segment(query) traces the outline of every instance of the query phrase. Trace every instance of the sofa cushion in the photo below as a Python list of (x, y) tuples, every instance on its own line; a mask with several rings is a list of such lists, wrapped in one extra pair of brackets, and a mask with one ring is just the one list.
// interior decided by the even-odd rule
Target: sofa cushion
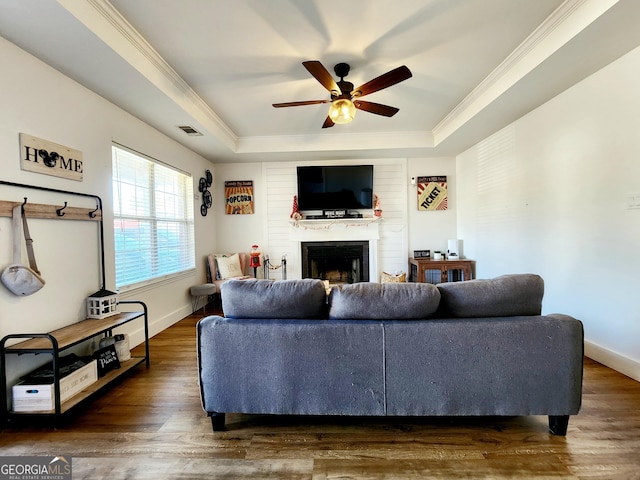
[(248, 280), (244, 281), (232, 279), (221, 285), (222, 306), (225, 317), (240, 319), (311, 319), (326, 318), (326, 292), (322, 281), (314, 279), (280, 280)]
[(493, 317), (539, 315), (541, 314), (544, 285), (543, 279), (539, 276), (534, 274), (510, 274), (486, 280), (473, 280), (460, 282), (442, 283), (437, 285), (441, 298), (440, 314), (444, 316), (461, 317)]
[(440, 299), (440, 293), (434, 285), (423, 283), (383, 283), (385, 284), (363, 282), (332, 287), (329, 299), (329, 318), (334, 319), (358, 319), (375, 320), (398, 319), (419, 319), (426, 318), (436, 312)]

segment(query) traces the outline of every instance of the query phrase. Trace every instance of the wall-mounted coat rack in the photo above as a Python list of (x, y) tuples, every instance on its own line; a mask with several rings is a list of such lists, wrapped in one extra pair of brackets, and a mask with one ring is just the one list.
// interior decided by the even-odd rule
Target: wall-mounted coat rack
[[(66, 201), (63, 205), (31, 204), (27, 201), (24, 205), (25, 215), (29, 218), (54, 219), (102, 221), (102, 213), (99, 208), (93, 209), (68, 206)], [(5, 217), (11, 217), (14, 206), (20, 206), (22, 202), (0, 200), (0, 216)]]
[(73, 207), (68, 206), (65, 200), (62, 205), (30, 204), (26, 196), (24, 202), (22, 202), (0, 200), (0, 216), (12, 217), (13, 206), (24, 205), (25, 211), (25, 215), (30, 218), (56, 219), (73, 220), (88, 220), (98, 222), (99, 227), (99, 231), (101, 266), (101, 289), (105, 289), (105, 263), (104, 240), (104, 230), (102, 214), (102, 201), (100, 197), (96, 195), (69, 191), (31, 185), (22, 184), (0, 180), (0, 185), (51, 192), (64, 195), (87, 197), (93, 198), (96, 202), (96, 209)]

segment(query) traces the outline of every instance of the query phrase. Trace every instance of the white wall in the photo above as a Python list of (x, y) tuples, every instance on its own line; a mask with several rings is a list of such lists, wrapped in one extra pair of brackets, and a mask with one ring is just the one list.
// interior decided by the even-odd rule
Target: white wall
[(465, 241), (466, 254), (477, 261), (477, 275), (487, 278), (510, 272), (535, 272), (545, 279), (544, 313), (558, 312), (572, 315), (584, 322), (587, 355), (636, 379), (640, 379), (640, 311), (638, 300), (640, 261), (640, 209), (629, 209), (627, 203), (629, 194), (640, 193), (640, 143), (637, 138), (640, 118), (640, 49), (636, 49), (461, 155), (457, 159), (458, 193), (458, 233)]
[[(106, 288), (115, 290), (112, 199), (111, 190), (111, 148), (113, 140), (193, 174), (197, 194), (197, 181), (207, 168), (214, 170), (210, 163), (0, 37), (0, 63), (4, 66), (0, 81), (0, 168), (3, 181), (99, 195), (103, 201), (105, 218)], [(84, 298), (100, 288), (100, 281), (98, 229), (95, 223), (34, 219), (29, 222), (38, 264), (47, 283), (41, 291), (29, 297), (15, 297), (0, 285), (0, 337), (17, 332), (44, 332), (73, 323), (85, 317)], [(196, 216), (196, 270), (179, 278), (161, 285), (127, 293), (122, 299), (138, 299), (148, 303), (152, 335), (191, 313), (189, 286), (205, 281), (204, 257), (215, 240), (215, 225), (211, 217)], [(84, 163), (84, 180), (80, 182), (20, 170), (19, 135), (20, 131), (82, 151)], [(89, 207), (96, 206), (92, 200), (0, 185), (0, 200), (19, 201), (26, 195), (32, 203), (61, 204), (66, 200), (70, 206)], [(11, 263), (11, 219), (0, 216), (0, 269)], [(138, 343), (142, 338), (140, 328), (132, 330), (132, 344)], [(194, 199), (195, 212), (199, 212), (200, 199)]]

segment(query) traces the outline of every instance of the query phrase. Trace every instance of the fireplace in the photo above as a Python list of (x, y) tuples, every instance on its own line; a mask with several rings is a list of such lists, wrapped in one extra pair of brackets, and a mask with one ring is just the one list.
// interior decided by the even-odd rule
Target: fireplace
[(301, 242), (302, 266), (302, 278), (315, 278), (327, 281), (332, 284), (352, 283), (369, 281), (369, 241), (324, 241), (322, 242)]

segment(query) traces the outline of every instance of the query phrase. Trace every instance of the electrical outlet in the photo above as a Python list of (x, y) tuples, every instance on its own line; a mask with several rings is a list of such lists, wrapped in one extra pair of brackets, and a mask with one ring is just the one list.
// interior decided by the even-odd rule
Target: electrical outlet
[(627, 197), (627, 208), (630, 209), (640, 209), (640, 193), (635, 193), (633, 194), (629, 194)]

